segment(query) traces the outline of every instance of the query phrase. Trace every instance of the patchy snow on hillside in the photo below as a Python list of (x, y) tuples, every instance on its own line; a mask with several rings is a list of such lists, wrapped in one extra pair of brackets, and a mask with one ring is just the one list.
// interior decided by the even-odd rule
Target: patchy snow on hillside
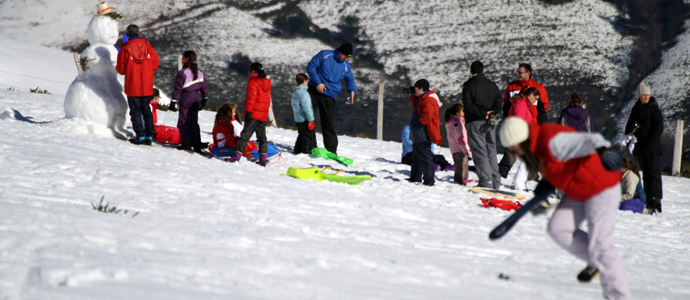
[(618, 12), (613, 5), (597, 0), (575, 1), (560, 5), (550, 5), (535, 1), (496, 0), (464, 1), (423, 0), (401, 2), (390, 1), (309, 0), (300, 2), (300, 6), (316, 25), (337, 32), (342, 19), (349, 16), (356, 17), (369, 42), (373, 43), (378, 59), (385, 67), (385, 71), (390, 74), (401, 68), (409, 69), (408, 76), (414, 79), (427, 78), (433, 85), (451, 94), (460, 94), (462, 84), (469, 76), (469, 64), (477, 59), (484, 62), (487, 75), (507, 85), (507, 80), (514, 80), (512, 73), (522, 61), (531, 63), (540, 82), (545, 85), (583, 84), (588, 77), (594, 80), (588, 83), (616, 88), (626, 80), (632, 39), (622, 37), (609, 21), (617, 16)]

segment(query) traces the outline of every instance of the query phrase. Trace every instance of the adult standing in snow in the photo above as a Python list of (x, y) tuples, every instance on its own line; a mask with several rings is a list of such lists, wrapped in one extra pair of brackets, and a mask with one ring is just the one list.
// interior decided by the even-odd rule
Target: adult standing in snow
[(153, 94), (154, 76), (154, 72), (159, 66), (159, 59), (153, 47), (145, 40), (139, 37), (139, 29), (137, 25), (132, 24), (127, 27), (127, 33), (129, 40), (123, 44), (121, 49), (118, 53), (116, 69), (118, 73), (125, 76), (125, 84), (124, 89), (127, 97), (132, 125), (137, 137), (129, 141), (135, 144), (143, 144), (150, 145), (153, 138), (154, 130), (153, 118), (149, 104)]
[(350, 104), (354, 104), (354, 97), (357, 91), (350, 64), (347, 60), (353, 55), (353, 47), (351, 43), (346, 43), (334, 50), (323, 50), (313, 57), (307, 66), (306, 70), (309, 77), (308, 88), (311, 98), (314, 111), (318, 109), (320, 116), (324, 147), (329, 151), (337, 154), (338, 138), (335, 129), (334, 121), (335, 105), (335, 99), (342, 91), (341, 79), (345, 79), (347, 89), (350, 94)]
[[(564, 196), (549, 222), (547, 231), (553, 240), (573, 255), (587, 262), (588, 266), (578, 276), (578, 280), (584, 283), (589, 282), (600, 274), (604, 297), (608, 299), (631, 299), (626, 274), (613, 242), (613, 233), (615, 226), (615, 219), (621, 199), (620, 170), (623, 161), (619, 155), (608, 150), (610, 143), (597, 133), (579, 133), (569, 127), (556, 124), (529, 124), (519, 117), (509, 117), (504, 121), (499, 133), (501, 144), (512, 151), (524, 161), (529, 169), (541, 172), (544, 176), (535, 189), (535, 195), (547, 195), (553, 193), (555, 188), (563, 192)], [(586, 220), (588, 232), (579, 229), (579, 225)]]
[(638, 90), (639, 100), (634, 104), (626, 126), (625, 133), (628, 134), (632, 133), (636, 124), (640, 127), (633, 133), (637, 141), (633, 153), (638, 160), (639, 166), (643, 173), (643, 182), (644, 188), (647, 198), (647, 202), (646, 206), (650, 213), (661, 212), (661, 201), (663, 197), (662, 189), (661, 166), (661, 160), (662, 152), (660, 139), (663, 132), (663, 117), (655, 98), (651, 96), (651, 89), (641, 82)]
[[(543, 85), (535, 81), (532, 77), (532, 68), (530, 64), (526, 63), (520, 63), (516, 72), (517, 76), (517, 80), (509, 83), (505, 91), (503, 99), (503, 116), (506, 117), (511, 107), (511, 102), (508, 100), (513, 96), (519, 94), (522, 89), (526, 86), (529, 88), (533, 87), (538, 89), (540, 96), (538, 101), (543, 105), (543, 117), (536, 113), (535, 117), (546, 119), (546, 113), (548, 112), (549, 98)], [(507, 150), (499, 164), (499, 172), (502, 178), (506, 178), (515, 160), (514, 155)], [(534, 106), (534, 111), (541, 107), (538, 103), (538, 106)], [(539, 123), (544, 123), (540, 121)]]
[(201, 146), (200, 128), (198, 122), (198, 113), (206, 104), (208, 100), (208, 86), (203, 73), (198, 67), (196, 62), (197, 57), (194, 51), (184, 51), (182, 58), (183, 68), (177, 73), (174, 85), (174, 89), (170, 106), (171, 110), (175, 111), (178, 104), (179, 106), (178, 122), (177, 126), (180, 132), (180, 136), (182, 144), (178, 149), (183, 150), (190, 150), (193, 148), (196, 153), (202, 153)]
[(412, 145), (413, 160), (410, 177), (407, 180), (414, 183), (421, 182), (427, 186), (433, 186), (435, 182), (434, 174), (435, 169), (431, 147), (431, 143), (439, 145), (443, 142), (439, 129), (440, 124), (439, 111), (439, 107), (436, 98), (430, 97), (436, 92), (429, 90), (431, 84), (425, 79), (419, 79), (414, 86), (414, 94), (409, 96), (413, 109), (410, 119), (409, 126)]
[(569, 105), (562, 110), (559, 118), (558, 123), (565, 126), (569, 126), (579, 132), (594, 132), (595, 130), (589, 113), (583, 106), (582, 100), (577, 93), (573, 93), (570, 98)]
[(495, 113), (501, 111), (501, 96), (497, 85), (485, 77), (483, 65), (480, 61), (474, 61), (470, 67), (470, 72), (472, 77), (463, 84), (462, 98), (464, 106), (466, 125), (468, 136), (468, 142), (472, 151), (473, 160), (476, 168), (475, 170), (479, 180), (478, 185), (485, 188), (498, 189), (501, 184), (501, 178), (498, 172), (498, 167), (496, 149), (496, 133), (495, 135), (496, 124)]

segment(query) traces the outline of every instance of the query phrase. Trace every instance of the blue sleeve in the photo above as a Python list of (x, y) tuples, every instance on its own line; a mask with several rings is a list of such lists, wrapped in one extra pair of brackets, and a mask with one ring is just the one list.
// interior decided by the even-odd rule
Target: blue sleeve
[(314, 121), (314, 112), (310, 95), (308, 92), (304, 92), (301, 96), (300, 98), (301, 106), (308, 122)]
[(318, 74), (317, 70), (323, 61), (324, 51), (321, 51), (311, 59), (311, 60), (307, 66), (306, 71), (310, 81), (316, 83), (316, 85), (323, 83), (322, 79)]
[(350, 64), (346, 62), (348, 67), (348, 70), (345, 75), (345, 79), (348, 92), (354, 92), (355, 94), (357, 93), (357, 89), (354, 78), (352, 73), (352, 69)]

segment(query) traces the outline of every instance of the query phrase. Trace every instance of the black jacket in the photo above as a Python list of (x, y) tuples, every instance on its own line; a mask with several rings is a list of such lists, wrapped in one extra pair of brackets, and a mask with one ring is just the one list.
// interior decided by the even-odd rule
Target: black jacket
[(640, 126), (634, 134), (637, 140), (633, 154), (638, 155), (662, 155), (661, 143), (660, 139), (663, 132), (663, 116), (654, 97), (651, 97), (648, 103), (643, 105), (638, 99), (633, 107), (626, 126), (625, 133), (629, 134), (633, 131), (635, 122)]
[(502, 102), (502, 96), (496, 84), (486, 78), (484, 74), (477, 74), (463, 84), (463, 89), (462, 96), (466, 122), (471, 122), (479, 120), (486, 120), (486, 115), (487, 111), (493, 110), (493, 114), (497, 115), (501, 112)]

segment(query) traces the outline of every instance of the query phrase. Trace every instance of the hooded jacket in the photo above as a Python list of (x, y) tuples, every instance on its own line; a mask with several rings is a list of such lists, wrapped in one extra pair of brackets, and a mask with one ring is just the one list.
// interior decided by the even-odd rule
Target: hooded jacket
[(413, 143), (427, 141), (439, 145), (442, 143), (442, 139), (439, 128), (440, 125), (439, 110), (437, 99), (431, 96), (436, 93), (433, 91), (428, 91), (419, 97), (413, 96), (410, 97), (411, 104), (415, 109), (417, 113), (413, 113), (409, 123), (410, 127), (410, 133)]
[(562, 111), (559, 118), (558, 123), (565, 126), (569, 126), (579, 132), (595, 132), (595, 129), (588, 111), (579, 105), (565, 107)]
[(640, 126), (634, 134), (637, 140), (633, 154), (638, 155), (662, 155), (662, 152), (660, 139), (663, 132), (663, 117), (655, 97), (650, 97), (649, 103), (643, 105), (639, 99), (633, 107), (627, 123), (625, 133), (629, 134), (633, 131), (635, 122)]
[(520, 97), (512, 101), (510, 111), (507, 116), (514, 116), (519, 117), (526, 121), (528, 124), (535, 123), (533, 116), (533, 110), (530, 108), (533, 106), (528, 99), (521, 95)]
[(248, 81), (244, 115), (251, 111), (251, 119), (263, 122), (267, 121), (271, 99), (271, 88), (272, 84), (270, 79), (265, 78), (251, 77)]
[(126, 95), (132, 97), (144, 97), (153, 95), (154, 77), (154, 72), (159, 66), (159, 58), (151, 45), (146, 40), (139, 38), (135, 38), (129, 40), (123, 44), (121, 49), (118, 53), (116, 69), (119, 74), (125, 76), (125, 81), (124, 90)]
[(350, 63), (346, 61), (341, 60), (337, 50), (323, 50), (313, 57), (307, 66), (306, 70), (309, 77), (308, 86), (316, 87), (323, 82), (326, 88), (323, 94), (332, 98), (336, 98), (342, 91), (342, 87), (340, 80), (344, 78), (345, 80), (348, 92), (353, 92), (357, 93), (357, 89), (352, 72)]
[(314, 112), (310, 95), (307, 91), (308, 87), (306, 86), (296, 86), (291, 97), (291, 104), (293, 112), (294, 119), (296, 123), (300, 123), (314, 121)]
[(470, 149), (467, 138), (467, 132), (465, 126), (465, 122), (464, 117), (460, 117), (456, 115), (451, 117), (445, 124), (449, 146), (450, 150), (452, 154), (458, 153), (462, 153), (465, 155), (469, 155)]

